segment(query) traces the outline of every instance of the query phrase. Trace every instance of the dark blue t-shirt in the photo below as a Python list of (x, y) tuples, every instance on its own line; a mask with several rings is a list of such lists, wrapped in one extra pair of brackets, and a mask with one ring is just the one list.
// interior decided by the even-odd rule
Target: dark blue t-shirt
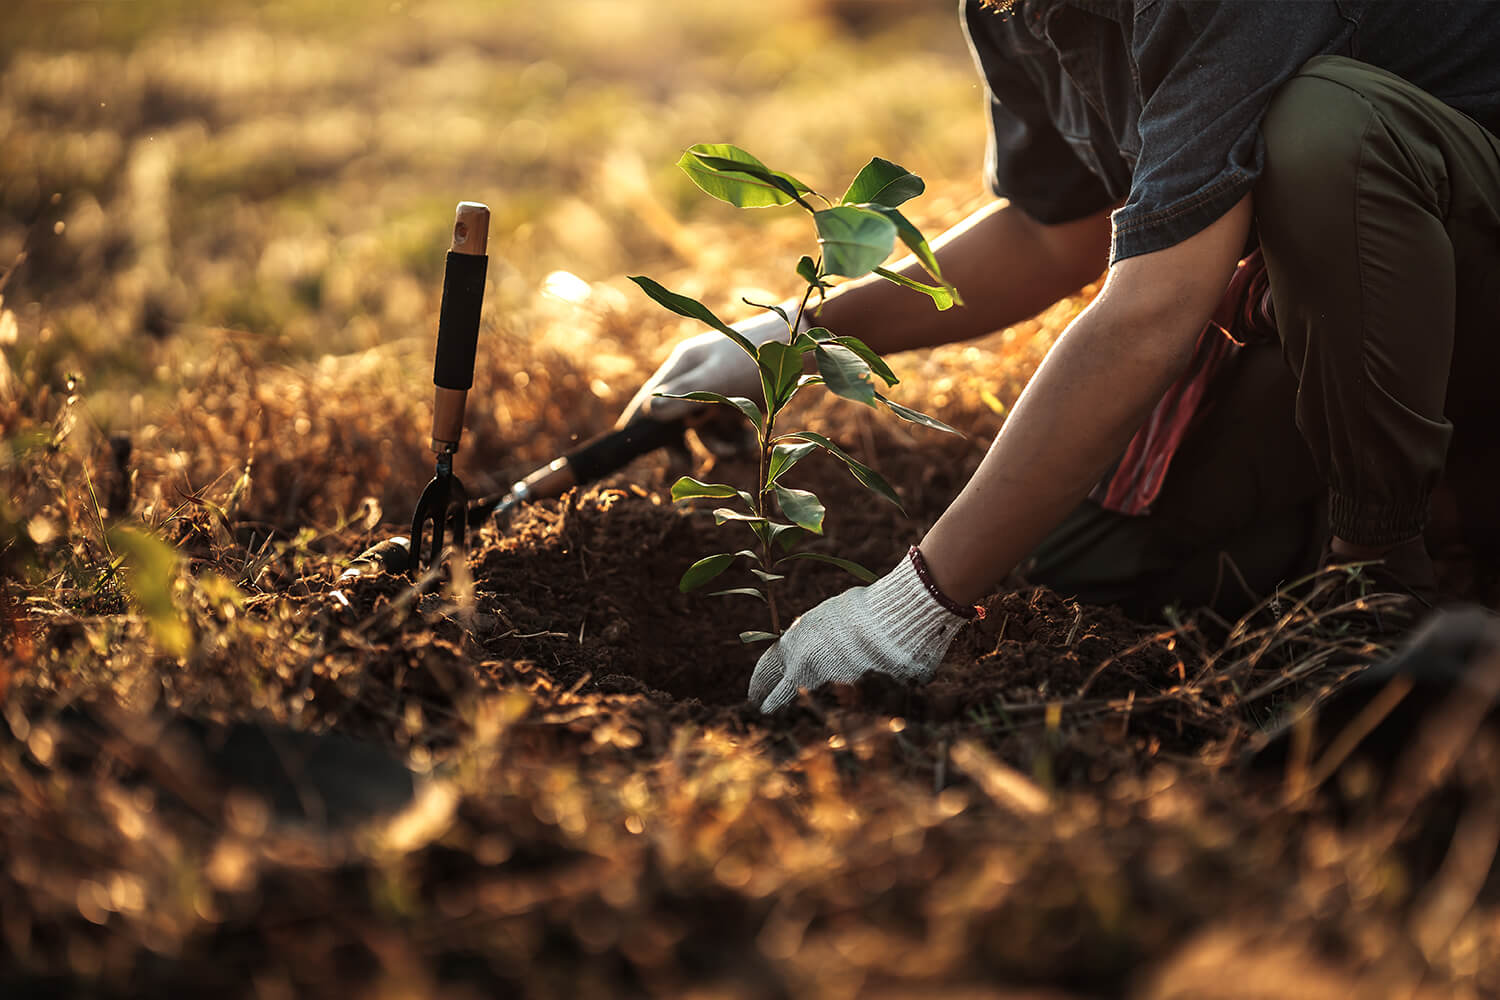
[(992, 189), (1044, 224), (1072, 221), (1124, 202), (1113, 215), (1112, 262), (1172, 246), (1209, 226), (1248, 193), (1262, 170), (1265, 151), (1258, 127), (1275, 91), (1312, 57), (1329, 54), (1345, 55), (1398, 74), (1500, 134), (1500, 0), (1019, 0), (1008, 10), (987, 9), (977, 0), (960, 0), (965, 29), (989, 92), (992, 130), (987, 166)]

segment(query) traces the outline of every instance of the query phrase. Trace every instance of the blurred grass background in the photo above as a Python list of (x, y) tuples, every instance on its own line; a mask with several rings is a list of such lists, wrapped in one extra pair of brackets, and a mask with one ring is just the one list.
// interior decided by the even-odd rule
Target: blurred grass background
[(782, 284), (787, 262), (763, 252), (806, 227), (793, 213), (745, 215), (703, 198), (672, 166), (681, 148), (698, 141), (735, 141), (778, 166), (839, 186), (872, 154), (893, 157), (929, 179), (939, 194), (920, 203), (930, 222), (976, 194), (983, 129), (979, 100), (951, 4), (777, 0), (752, 6), (595, 0), (551, 6), (514, 2), (225, 3), (207, 7), (181, 2), (24, 2), (8, 21), (0, 80), (0, 263), (30, 253), (5, 292), (20, 324), (12, 366), (54, 380), (70, 370), (86, 376), (96, 416), (111, 424), (127, 419), (129, 395), (157, 399), (231, 341), (254, 360), (300, 363), (429, 337), (452, 207), (460, 199), (484, 200), (495, 210), (488, 314), (497, 325), (523, 325), (546, 275), (555, 270), (617, 285), (625, 270), (691, 270), (725, 302), (743, 288)]
[[(481, 357), (465, 446), (482, 490), (575, 439), (604, 429), (686, 326), (665, 317), (623, 278), (646, 272), (734, 317), (745, 294), (764, 302), (788, 293), (792, 266), (812, 236), (800, 211), (739, 212), (705, 197), (673, 166), (682, 148), (699, 141), (732, 141), (815, 185), (838, 191), (872, 154), (894, 159), (928, 179), (929, 191), (910, 211), (929, 236), (982, 202), (983, 102), (952, 4), (904, 0), (771, 0), (755, 5), (706, 5), (680, 0), (589, 0), (557, 5), (472, 0), (188, 3), (19, 0), (0, 48), (0, 267), (7, 267), (1, 338), (11, 398), (34, 401), (32, 417), (51, 420), (44, 397), (62, 395), (71, 375), (84, 402), (74, 446), (98, 452), (109, 435), (130, 437), (145, 491), (195, 491), (259, 462), (248, 513), (290, 530), (310, 519), (327, 524), (371, 495), (398, 517), (423, 476), (432, 337), (453, 205), (461, 199), (485, 201), (495, 212)], [(923, 403), (943, 407), (941, 385)]]

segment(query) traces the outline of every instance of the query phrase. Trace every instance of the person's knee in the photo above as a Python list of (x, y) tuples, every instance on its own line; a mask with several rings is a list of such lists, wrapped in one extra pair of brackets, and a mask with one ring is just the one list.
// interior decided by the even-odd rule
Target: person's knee
[(1308, 220), (1327, 217), (1332, 206), (1354, 205), (1362, 154), (1374, 117), (1374, 109), (1360, 91), (1357, 62), (1321, 56), (1281, 87), (1273, 99), (1260, 127), (1266, 155), (1263, 170), (1254, 192), (1258, 222), (1263, 230), (1294, 235), (1308, 230)]

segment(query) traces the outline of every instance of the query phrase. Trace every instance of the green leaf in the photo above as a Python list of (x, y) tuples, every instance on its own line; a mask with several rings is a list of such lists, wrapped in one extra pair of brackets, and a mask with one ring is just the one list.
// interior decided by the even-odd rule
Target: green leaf
[(738, 498), (753, 510), (755, 505), (753, 497), (748, 492), (723, 484), (714, 484), (704, 483), (689, 476), (683, 476), (673, 484), (672, 495), (674, 502), (703, 498), (716, 499)]
[(751, 572), (765, 583), (769, 583), (784, 580), (786, 576), (779, 574), (770, 573), (757, 569), (752, 569)]
[(748, 596), (757, 598), (763, 602), (767, 601), (766, 595), (756, 588), (750, 587), (736, 588), (711, 592), (705, 596)]
[(804, 388), (827, 384), (821, 375), (809, 375), (811, 374), (800, 377), (798, 382), (797, 389), (799, 391)]
[(945, 311), (955, 304), (954, 293), (950, 286), (928, 285), (882, 267), (876, 267), (875, 273), (895, 284), (926, 294), (932, 299), (937, 310)]
[(848, 348), (833, 342), (824, 342), (816, 348), (816, 358), (818, 369), (829, 389), (837, 395), (874, 407), (877, 394), (871, 380), (871, 369), (865, 361)]
[(852, 351), (857, 355), (869, 366), (871, 370), (890, 386), (897, 385), (899, 381), (880, 355), (859, 339), (851, 336), (839, 336), (831, 341)]
[(828, 451), (845, 464), (853, 476), (863, 485), (884, 497), (900, 508), (902, 507), (898, 496), (893, 488), (885, 479), (872, 469), (856, 460), (831, 440), (819, 434), (808, 431), (797, 431), (775, 438), (776, 443), (799, 439), (813, 442)]
[(808, 552), (797, 552), (777, 560), (777, 565), (793, 560), (810, 560), (822, 562), (837, 566), (847, 571), (865, 583), (872, 583), (877, 579), (877, 575), (859, 564), (848, 560), (820, 553)]
[(768, 169), (763, 162), (746, 151), (731, 144), (696, 144), (684, 152), (677, 164), (698, 187), (713, 197), (737, 207), (750, 208), (783, 206), (797, 202), (807, 207), (799, 195), (811, 191), (807, 186), (789, 175)]
[(927, 271), (945, 290), (951, 297), (955, 304), (963, 305), (963, 301), (956, 288), (947, 282), (942, 276), (939, 264), (932, 250), (919, 230), (900, 212), (894, 208), (880, 205), (864, 206), (879, 214), (893, 224), (902, 241)]
[(841, 204), (873, 203), (891, 207), (895, 207), (924, 192), (926, 186), (920, 177), (897, 164), (879, 157), (874, 157), (858, 173), (841, 199)]
[(695, 299), (670, 291), (649, 277), (641, 276), (630, 276), (630, 280), (634, 282), (655, 301), (673, 313), (700, 321), (726, 335), (752, 358), (756, 356), (755, 347), (740, 333), (717, 317), (712, 311)]
[(799, 525), (767, 520), (750, 526), (763, 545), (777, 544), (784, 551), (789, 551), (792, 545), (809, 533)]
[(739, 634), (739, 638), (742, 643), (747, 645), (759, 642), (776, 640), (780, 637), (776, 634), (760, 631), (744, 631)]
[(810, 442), (796, 444), (778, 444), (773, 446), (767, 474), (767, 486), (774, 485), (780, 476), (802, 459), (817, 449), (817, 445)]
[(757, 360), (763, 389), (768, 405), (768, 411), (773, 414), (783, 406), (795, 389), (803, 368), (802, 351), (780, 341), (770, 340), (760, 346)]
[(745, 397), (736, 396), (728, 397), (717, 393), (702, 391), (680, 394), (665, 393), (659, 392), (653, 393), (654, 397), (672, 399), (684, 399), (701, 402), (712, 402), (736, 407), (751, 421), (758, 431), (764, 428), (764, 414), (755, 402)]
[(719, 553), (702, 558), (692, 564), (679, 580), (679, 592), (686, 593), (692, 591), (724, 572), (737, 556), (733, 553)]
[(108, 532), (109, 548), (123, 555), (128, 588), (148, 627), (155, 647), (161, 653), (175, 657), (187, 655), (192, 643), (192, 632), (188, 622), (177, 606), (173, 593), (181, 560), (178, 551), (155, 535), (126, 527), (118, 527)]
[(671, 491), (674, 502), (697, 498), (730, 498), (742, 495), (740, 490), (728, 485), (705, 483), (689, 476), (683, 476), (674, 483)]
[(942, 280), (937, 261), (927, 242), (919, 230), (896, 208), (875, 204), (860, 207), (879, 214), (892, 224), (902, 241), (935, 279)]
[(881, 212), (894, 209), (876, 209), (854, 206), (839, 206), (813, 213), (819, 241), (823, 251), (823, 269), (825, 273), (857, 278), (869, 273), (891, 255), (897, 233), (897, 226)]
[[(799, 359), (799, 372), (802, 356), (817, 349), (818, 341), (807, 332), (798, 334), (790, 346), (796, 353)], [(803, 388), (812, 384), (823, 384), (823, 377), (807, 374), (799, 374), (796, 380), (787, 391), (786, 397), (782, 403), (783, 408)]]
[(932, 417), (893, 401), (876, 392), (877, 399), (899, 417), (905, 420), (933, 429), (963, 437), (963, 434), (950, 426)]
[(821, 277), (818, 272), (818, 266), (812, 257), (804, 255), (800, 258), (796, 267), (796, 273), (810, 285), (820, 285)]
[[(733, 554), (737, 556), (746, 558), (758, 564), (762, 564), (762, 559), (760, 554), (750, 549), (742, 549)], [(757, 570), (752, 570), (752, 572), (761, 572)]]
[(826, 510), (815, 494), (809, 491), (778, 486), (774, 486), (774, 492), (783, 513), (792, 521), (803, 528), (816, 534), (821, 534)]
[(771, 169), (743, 149), (727, 145), (723, 147), (734, 152), (733, 156), (715, 155), (700, 144), (698, 153), (691, 149), (687, 152), (704, 168), (723, 179), (732, 181), (748, 178), (773, 188), (804, 207), (809, 207), (800, 195), (814, 193), (807, 185), (789, 174)]
[(770, 528), (770, 540), (784, 551), (789, 551), (793, 545), (808, 534), (807, 530), (798, 525), (774, 523)]
[(742, 296), (741, 301), (752, 307), (775, 313), (787, 326), (790, 331), (792, 324), (792, 319), (781, 305), (758, 303)]
[(756, 524), (768, 523), (766, 518), (752, 514), (741, 513), (729, 508), (716, 508), (713, 512), (716, 524), (721, 525), (730, 521), (735, 521)]

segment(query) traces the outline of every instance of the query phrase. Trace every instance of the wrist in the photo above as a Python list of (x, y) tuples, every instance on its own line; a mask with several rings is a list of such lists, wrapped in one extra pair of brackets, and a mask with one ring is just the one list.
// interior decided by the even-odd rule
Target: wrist
[(967, 620), (982, 619), (985, 614), (983, 606), (979, 604), (965, 604), (953, 599), (940, 587), (932, 573), (920, 548), (913, 544), (908, 551), (907, 557), (918, 579), (931, 598), (947, 611)]
[(861, 588), (872, 616), (876, 620), (888, 622), (897, 632), (923, 634), (933, 628), (955, 631), (979, 617), (980, 612), (973, 606), (957, 602), (935, 585), (923, 580), (918, 568), (920, 555), (914, 560), (911, 549), (894, 568), (867, 588)]
[(923, 678), (930, 676), (956, 636), (978, 616), (974, 609), (953, 610), (939, 599), (918, 574), (917, 563), (910, 551), (891, 571), (868, 587), (850, 591), (850, 606), (860, 610), (850, 618), (878, 654), (879, 669), (897, 676)]
[(983, 527), (976, 531), (973, 521), (960, 507), (964, 498), (962, 494), (918, 543), (929, 575), (935, 585), (949, 598), (961, 605), (975, 604), (992, 591), (994, 582), (1002, 573), (994, 572), (993, 567), (1004, 562), (990, 551)]

